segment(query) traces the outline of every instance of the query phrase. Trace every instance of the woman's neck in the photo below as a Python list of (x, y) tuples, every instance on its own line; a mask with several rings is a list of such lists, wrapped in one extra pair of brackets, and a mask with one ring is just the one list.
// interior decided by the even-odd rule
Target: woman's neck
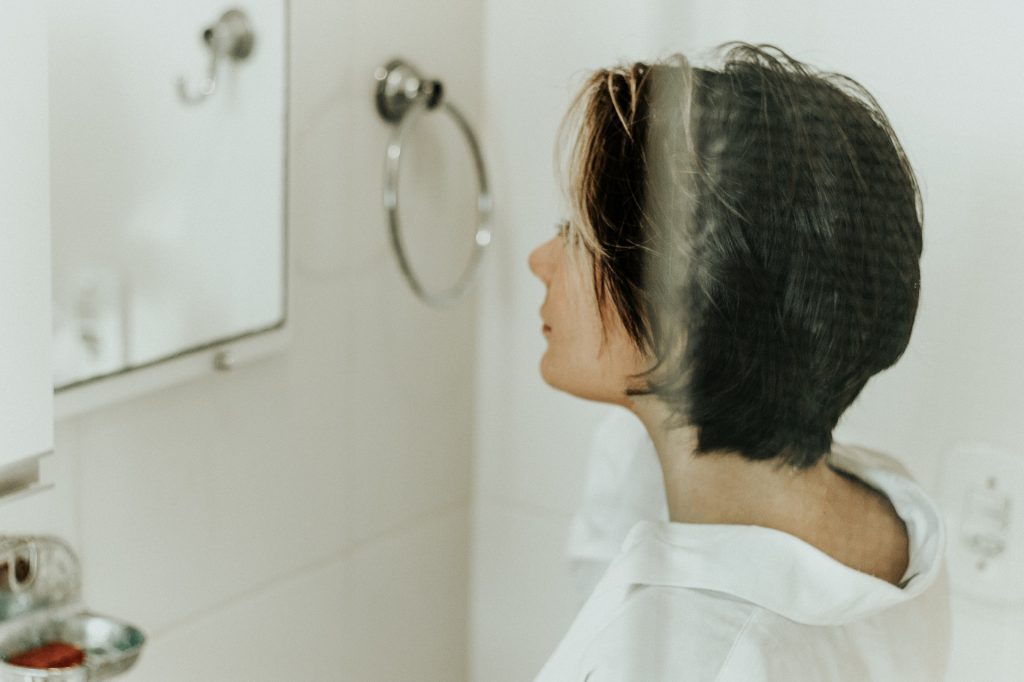
[(799, 469), (770, 460), (754, 461), (733, 452), (718, 452), (696, 455), (696, 433), (692, 426), (666, 430), (662, 425), (668, 413), (663, 403), (649, 396), (632, 402), (630, 409), (643, 421), (657, 451), (663, 474), (670, 521), (682, 523), (757, 525), (787, 532), (818, 548), (844, 563), (892, 582), (898, 582), (907, 566), (907, 538), (904, 525), (886, 497), (862, 483), (830, 468), (825, 455), (812, 467)]
[(754, 461), (732, 452), (718, 452), (696, 455), (696, 432), (691, 426), (668, 430), (660, 427), (664, 414), (641, 410), (637, 412), (650, 434), (661, 463), (669, 509), (670, 520), (682, 523), (728, 523), (771, 526), (805, 526), (814, 519), (807, 517), (826, 513), (833, 486), (842, 477), (828, 467), (824, 457), (811, 468), (798, 469), (772, 461)]

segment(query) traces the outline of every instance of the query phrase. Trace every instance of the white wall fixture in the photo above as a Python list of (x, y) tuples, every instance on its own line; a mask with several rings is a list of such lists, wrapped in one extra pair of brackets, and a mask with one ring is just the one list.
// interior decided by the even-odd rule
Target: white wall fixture
[(1024, 603), (1024, 482), (1024, 455), (990, 443), (958, 443), (951, 447), (943, 456), (940, 492), (947, 515), (948, 549), (947, 553), (952, 586), (957, 591), (996, 606), (1004, 606)]
[(5, 3), (0, 29), (0, 126), (0, 495), (33, 484), (24, 467), (14, 464), (26, 458), (36, 459), (53, 448), (53, 405), (51, 371), (51, 300), (46, 32), (45, 13), (34, 0), (15, 0)]
[[(205, 0), (129, 3), (107, 0), (85, 3), (49, 0), (50, 142), (53, 243), (54, 357), (53, 384), (58, 390), (58, 417), (211, 371), (231, 368), (227, 355), (238, 361), (282, 347), (286, 314), (286, 232), (285, 228), (287, 8), (285, 0), (250, 0), (236, 7), (218, 7)], [(270, 334), (278, 341), (252, 340)]]

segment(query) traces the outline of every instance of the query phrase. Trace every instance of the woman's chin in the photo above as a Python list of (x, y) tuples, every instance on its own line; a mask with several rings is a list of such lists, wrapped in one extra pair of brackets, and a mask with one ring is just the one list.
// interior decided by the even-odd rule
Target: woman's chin
[(540, 374), (542, 378), (547, 384), (553, 388), (564, 391), (568, 390), (563, 372), (558, 372), (559, 368), (550, 356), (550, 352), (545, 352), (540, 359), (539, 368)]
[(557, 384), (557, 377), (553, 378), (547, 351), (542, 356), (539, 362), (539, 372), (543, 380), (549, 385), (555, 388), (560, 388)]
[(555, 389), (581, 399), (600, 402), (613, 402), (608, 395), (592, 386), (581, 384), (577, 375), (572, 372), (559, 372), (542, 358), (540, 365), (541, 378), (551, 387)]

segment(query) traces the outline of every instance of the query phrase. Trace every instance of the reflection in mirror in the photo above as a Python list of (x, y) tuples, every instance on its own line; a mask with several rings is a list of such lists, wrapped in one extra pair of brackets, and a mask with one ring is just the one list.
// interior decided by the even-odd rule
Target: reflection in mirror
[(282, 0), (251, 0), (232, 8), (198, 0), (164, 0), (136, 3), (101, 0), (85, 3), (51, 0), (49, 5), (51, 182), (54, 274), (54, 381), (58, 389), (138, 368), (227, 341), (281, 327), (285, 319), (285, 60), (286, 3)]

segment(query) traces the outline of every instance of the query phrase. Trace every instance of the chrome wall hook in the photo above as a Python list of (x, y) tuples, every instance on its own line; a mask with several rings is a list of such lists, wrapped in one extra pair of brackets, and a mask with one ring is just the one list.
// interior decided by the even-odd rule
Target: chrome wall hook
[(202, 38), (210, 53), (210, 60), (207, 75), (191, 87), (186, 78), (180, 77), (177, 82), (178, 94), (182, 101), (188, 104), (197, 104), (204, 101), (215, 92), (217, 83), (217, 74), (219, 63), (225, 59), (231, 59), (235, 61), (244, 61), (251, 53), (256, 40), (247, 15), (237, 8), (226, 11), (214, 24), (203, 30)]

